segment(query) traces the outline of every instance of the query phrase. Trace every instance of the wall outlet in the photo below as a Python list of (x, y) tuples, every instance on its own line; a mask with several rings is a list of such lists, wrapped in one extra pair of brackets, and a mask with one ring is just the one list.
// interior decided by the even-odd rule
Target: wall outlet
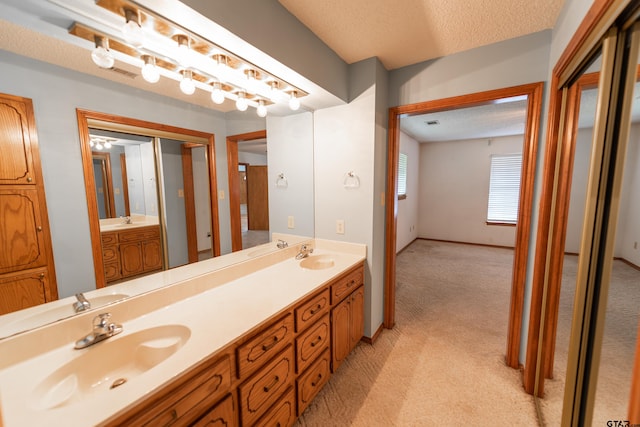
[(295, 225), (294, 216), (288, 216), (287, 223), (288, 228), (291, 229), (295, 228)]
[(344, 220), (336, 220), (336, 233), (339, 234), (343, 234), (345, 233), (345, 229)]
[(225, 198), (225, 194), (224, 190), (219, 190), (218, 195), (220, 200), (224, 200)]
[(184, 198), (184, 191), (183, 189), (179, 189), (178, 192), (178, 197), (180, 198)]

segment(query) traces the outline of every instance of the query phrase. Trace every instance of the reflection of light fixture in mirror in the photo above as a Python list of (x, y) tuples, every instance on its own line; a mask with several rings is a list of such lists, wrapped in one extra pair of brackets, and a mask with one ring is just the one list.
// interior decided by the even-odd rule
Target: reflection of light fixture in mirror
[(109, 49), (109, 42), (108, 38), (101, 36), (96, 35), (94, 38), (95, 44), (95, 49), (91, 52), (91, 57), (94, 63), (98, 66), (102, 68), (109, 69), (113, 67), (115, 60), (113, 55)]
[(105, 140), (104, 143), (104, 148), (106, 149), (110, 149), (112, 146), (111, 142), (109, 140)]
[(182, 74), (182, 78), (180, 82), (180, 89), (184, 94), (188, 95), (192, 95), (195, 91), (195, 84), (193, 80), (193, 75), (191, 70), (183, 70), (181, 74)]
[(288, 186), (288, 182), (286, 177), (284, 173), (282, 173), (282, 172), (278, 174), (276, 178), (276, 187), (281, 188), (287, 188)]
[(190, 55), (191, 53), (189, 44), (191, 40), (185, 35), (180, 34), (174, 37), (178, 45), (175, 55), (177, 60), (183, 67), (187, 67), (191, 66)]
[(219, 72), (220, 71), (226, 69), (226, 68), (228, 64), (228, 58), (226, 55), (220, 54), (215, 54), (217, 55), (213, 55), (212, 59), (215, 61), (215, 65)]
[(267, 113), (267, 109), (264, 100), (260, 99), (259, 101), (258, 99), (257, 115), (260, 117), (266, 117)]
[(351, 171), (344, 175), (346, 176), (345, 177), (343, 183), (343, 187), (348, 189), (351, 188), (358, 188), (360, 185), (360, 181), (358, 176), (352, 171)]
[(126, 23), (124, 25), (122, 29), (123, 35), (126, 40), (136, 47), (141, 47), (144, 43), (144, 33), (142, 29), (140, 24), (140, 20), (138, 12), (134, 10), (129, 8), (125, 8), (124, 11)]
[(297, 96), (297, 90), (296, 92), (295, 90), (290, 93), (290, 97), (289, 104), (290, 109), (295, 111), (299, 109), (300, 105), (300, 102)]
[(142, 58), (145, 63), (142, 68), (141, 71), (144, 80), (150, 83), (155, 83), (159, 81), (160, 75), (159, 69), (156, 65), (156, 58), (152, 56), (148, 55), (143, 55)]
[(246, 111), (248, 107), (248, 102), (246, 98), (246, 94), (244, 91), (240, 91), (237, 95), (236, 106), (237, 110), (242, 111)]
[(247, 80), (251, 82), (256, 80), (256, 71), (252, 69), (248, 69), (244, 71), (247, 78)]
[(221, 83), (219, 82), (213, 82), (212, 85), (211, 100), (216, 104), (221, 104), (223, 103), (225, 99), (224, 94), (221, 87)]

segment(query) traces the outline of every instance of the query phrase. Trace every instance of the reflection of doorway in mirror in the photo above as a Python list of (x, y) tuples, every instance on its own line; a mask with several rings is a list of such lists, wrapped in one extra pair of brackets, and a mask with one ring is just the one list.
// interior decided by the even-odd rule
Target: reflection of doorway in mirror
[(264, 141), (238, 141), (238, 167), (240, 190), (240, 207), (242, 242), (243, 249), (245, 249), (269, 242), (269, 217), (268, 194), (267, 161), (267, 155)]
[(240, 205), (241, 225), (241, 229), (242, 233), (246, 233), (248, 230), (248, 223), (247, 200), (247, 168), (248, 164), (244, 163), (239, 163), (238, 168), (238, 180), (240, 188)]

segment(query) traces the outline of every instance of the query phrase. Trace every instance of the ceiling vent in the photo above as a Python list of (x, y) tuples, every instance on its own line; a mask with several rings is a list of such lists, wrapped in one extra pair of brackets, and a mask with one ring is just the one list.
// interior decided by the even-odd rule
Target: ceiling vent
[(431, 120), (429, 121), (425, 121), (426, 125), (431, 126), (438, 125), (441, 123), (437, 120)]
[(122, 75), (129, 78), (133, 79), (137, 77), (137, 74), (120, 68), (114, 67), (113, 67), (109, 69), (109, 70)]

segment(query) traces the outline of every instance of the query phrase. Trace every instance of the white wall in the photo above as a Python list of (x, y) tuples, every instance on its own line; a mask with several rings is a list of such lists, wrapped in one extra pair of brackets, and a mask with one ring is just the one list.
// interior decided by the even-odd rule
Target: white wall
[(420, 155), (420, 144), (410, 136), (400, 131), (400, 152), (407, 155), (407, 198), (398, 201), (397, 223), (396, 252), (399, 252), (418, 237), (418, 230), (420, 189), (419, 185)]
[(207, 156), (206, 147), (196, 147), (192, 149), (192, 157), (194, 196), (196, 219), (197, 245), (198, 251), (212, 250), (212, 238), (210, 237), (211, 229), (211, 210), (209, 200), (210, 189), (209, 182), (209, 172), (206, 157)]
[(486, 225), (491, 158), (491, 154), (510, 154), (522, 152), (523, 135), (498, 138), (424, 143), (420, 145), (420, 179), (418, 236), (423, 238), (514, 247), (515, 240), (515, 227), (505, 226)]
[(593, 128), (586, 128), (584, 129), (579, 129), (577, 135), (573, 169), (570, 196), (566, 238), (565, 245), (565, 252), (575, 254), (579, 253), (586, 199), (587, 184), (589, 172), (592, 143)]
[(238, 151), (238, 163), (247, 163), (253, 166), (262, 165), (268, 165), (267, 159), (267, 155), (258, 154), (256, 153)]
[(615, 256), (620, 257), (640, 267), (640, 125), (637, 124), (632, 126), (625, 164), (625, 172), (622, 191), (621, 202), (618, 226), (616, 237), (616, 252)]
[[(291, 234), (314, 237), (314, 163), (313, 155), (314, 139), (313, 132), (314, 122), (313, 115), (308, 111), (285, 117), (267, 117), (267, 130), (269, 151), (268, 155), (269, 227), (270, 232)], [(286, 188), (276, 187), (276, 180), (279, 173), (284, 173), (288, 184)], [(294, 217), (294, 228), (288, 228), (288, 216)]]

